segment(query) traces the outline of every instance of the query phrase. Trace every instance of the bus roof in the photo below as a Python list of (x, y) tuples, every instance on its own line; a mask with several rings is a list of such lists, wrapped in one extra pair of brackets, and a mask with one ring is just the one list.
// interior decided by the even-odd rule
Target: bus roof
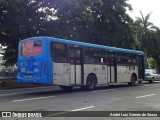
[(143, 55), (145, 54), (141, 51), (126, 49), (120, 48), (107, 46), (94, 44), (89, 43), (81, 42), (70, 40), (62, 39), (58, 38), (46, 37), (42, 36), (44, 37), (33, 37), (22, 40), (23, 41), (27, 40), (34, 39), (44, 38), (52, 41), (64, 43), (69, 44), (77, 45), (89, 47), (92, 47), (104, 49), (111, 51), (117, 51), (122, 52), (131, 53)]

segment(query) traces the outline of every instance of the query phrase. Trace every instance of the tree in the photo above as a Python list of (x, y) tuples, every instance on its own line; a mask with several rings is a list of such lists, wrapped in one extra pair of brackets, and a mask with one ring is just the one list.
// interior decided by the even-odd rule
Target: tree
[[(6, 50), (4, 58), (7, 62), (6, 61), (6, 65), (12, 65), (17, 61), (18, 41), (25, 38), (35, 36), (45, 35), (46, 33), (45, 34), (46, 27), (45, 29), (46, 24), (47, 18), (46, 19), (47, 14), (46, 12), (42, 12), (39, 10), (43, 7), (45, 7), (42, 0), (40, 0), (37, 2), (33, 0), (32, 1), (28, 0), (1, 0), (0, 3), (0, 18), (1, 16), (0, 23), (0, 40), (1, 40), (0, 44), (8, 46)], [(49, 10), (48, 13), (50, 12)]]
[(131, 32), (130, 23), (132, 20), (126, 13), (127, 8), (131, 9), (130, 5), (126, 3), (127, 0), (116, 1), (112, 0), (78, 0), (80, 1), (74, 0), (55, 0), (50, 4), (54, 5), (52, 7), (57, 10), (56, 17), (57, 15), (57, 21), (56, 19), (57, 25), (57, 31), (54, 35), (63, 38), (76, 40), (99, 44), (108, 45), (119, 47), (128, 48), (134, 48), (134, 44), (133, 37)]
[(137, 20), (135, 21), (136, 31), (136, 35), (140, 45), (139, 44), (139, 49), (145, 52), (145, 58), (147, 58), (147, 49), (152, 48), (150, 47), (156, 45), (153, 43), (156, 43), (153, 38), (154, 36), (152, 30), (152, 29), (156, 27), (152, 24), (154, 23), (149, 22), (149, 20), (151, 13), (148, 14), (144, 17), (141, 11), (140, 10), (141, 17), (137, 17)]
[(152, 41), (156, 42), (154, 44), (154, 46), (150, 46), (150, 48), (148, 50), (148, 56), (154, 58), (154, 59), (157, 64), (155, 65), (158, 65), (154, 67), (158, 68), (159, 73), (160, 71), (160, 30), (158, 28), (154, 31), (152, 31), (153, 36), (154, 35), (153, 39), (155, 39)]
[[(6, 51), (5, 58), (7, 62), (13, 64), (13, 59), (17, 59), (18, 40), (34, 36), (52, 36), (62, 38), (99, 44), (108, 45), (119, 47), (128, 48), (135, 48), (134, 44), (133, 33), (132, 35), (130, 24), (132, 20), (126, 13), (126, 9), (131, 9), (130, 5), (125, 2), (128, 0), (66, 0), (37, 0), (39, 1), (33, 0), (0, 0), (0, 15), (2, 19), (0, 19), (0, 34), (1, 44), (4, 44), (8, 46)], [(11, 55), (11, 54), (17, 58), (12, 58)]]

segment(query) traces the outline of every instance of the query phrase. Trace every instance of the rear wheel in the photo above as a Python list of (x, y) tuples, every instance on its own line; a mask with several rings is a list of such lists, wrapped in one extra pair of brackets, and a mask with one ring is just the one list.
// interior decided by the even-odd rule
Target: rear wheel
[(127, 83), (131, 86), (135, 86), (136, 80), (136, 76), (133, 74), (131, 77), (131, 82)]
[(89, 90), (94, 90), (96, 85), (96, 77), (93, 75), (89, 75), (87, 78), (86, 84), (86, 88)]
[(74, 86), (60, 86), (61, 89), (65, 91), (71, 91), (73, 87)]

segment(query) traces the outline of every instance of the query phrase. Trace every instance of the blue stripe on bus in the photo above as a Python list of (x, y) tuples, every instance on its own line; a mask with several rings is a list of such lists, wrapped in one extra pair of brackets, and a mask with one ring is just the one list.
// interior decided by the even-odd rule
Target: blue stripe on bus
[(141, 51), (132, 50), (128, 49), (119, 48), (107, 46), (94, 44), (81, 42), (69, 40), (57, 38), (47, 37), (31, 37), (33, 38), (26, 39), (23, 41), (28, 40), (39, 38), (47, 38), (47, 39), (52, 41), (64, 43), (69, 44), (77, 45), (89, 47), (101, 48), (102, 49), (110, 50), (122, 52), (133, 53), (143, 55), (145, 54)]

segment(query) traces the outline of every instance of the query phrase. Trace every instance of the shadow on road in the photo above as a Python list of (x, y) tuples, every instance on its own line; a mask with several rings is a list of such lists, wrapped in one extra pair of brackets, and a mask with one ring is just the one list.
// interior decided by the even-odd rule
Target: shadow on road
[[(46, 96), (51, 95), (63, 94), (67, 94), (79, 92), (89, 92), (89, 91), (82, 89), (79, 87), (75, 87), (70, 91), (64, 91), (59, 88), (60, 89), (57, 88), (56, 90), (52, 90), (52, 89), (45, 91), (47, 90), (38, 92), (27, 93), (29, 94), (32, 95), (41, 95), (42, 97), (42, 95)], [(127, 88), (132, 87), (127, 85), (129, 84), (118, 84), (120, 85), (105, 86), (97, 86), (95, 90), (94, 91), (102, 90), (117, 89), (123, 88)], [(149, 82), (145, 82), (141, 84), (136, 84), (136, 86), (134, 87), (148, 85), (160, 84), (160, 83), (156, 82), (152, 84), (147, 83)]]
[[(49, 96), (64, 95), (64, 94), (68, 95), (66, 94), (78, 93), (78, 92), (82, 93), (91, 92), (86, 90), (79, 88), (81, 87), (75, 87), (70, 91), (65, 91), (61, 90), (58, 86), (46, 86), (44, 87), (40, 87), (28, 88), (24, 88), (16, 89), (16, 94), (14, 94), (14, 96), (25, 97), (23, 96), (28, 97), (37, 97), (44, 96), (42, 97)], [(160, 82), (156, 82), (152, 84), (150, 84), (147, 82), (142, 82), (142, 84), (136, 84), (136, 86), (134, 87), (128, 86), (128, 84), (126, 83), (116, 85), (108, 86), (97, 86), (95, 90), (93, 91), (98, 91), (101, 90), (99, 91), (103, 90), (101, 91), (105, 90), (103, 91), (107, 90), (105, 91), (112, 89), (117, 89), (128, 88), (132, 88), (130, 89), (137, 87), (150, 86), (154, 85), (153, 86), (157, 84), (160, 84)]]

